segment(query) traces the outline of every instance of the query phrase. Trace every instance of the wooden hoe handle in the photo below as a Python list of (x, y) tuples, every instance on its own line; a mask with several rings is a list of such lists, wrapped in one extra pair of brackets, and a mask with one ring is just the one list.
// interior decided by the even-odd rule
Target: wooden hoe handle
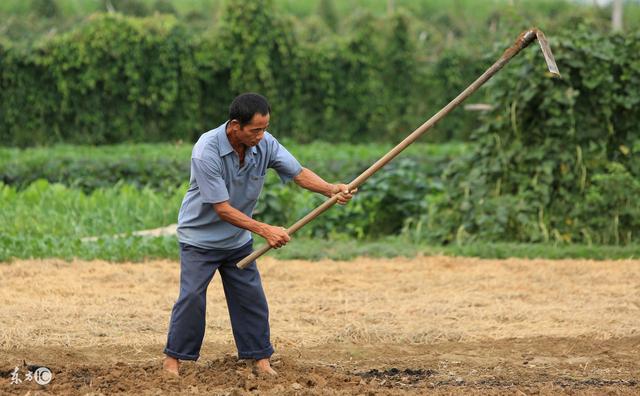
[[(505, 51), (499, 59), (477, 79), (448, 104), (372, 165), (348, 185), (349, 192), (358, 187), (422, 135), (456, 107), (501, 69), (508, 62), (523, 49), (527, 47), (530, 43), (537, 39), (543, 52), (549, 71), (555, 76), (559, 76), (558, 69), (546, 39), (540, 30), (533, 28), (521, 33), (513, 45)], [(332, 206), (337, 202), (338, 193), (323, 203), (287, 229), (287, 233), (291, 235)], [(272, 248), (267, 244), (246, 257), (236, 265), (243, 269)]]

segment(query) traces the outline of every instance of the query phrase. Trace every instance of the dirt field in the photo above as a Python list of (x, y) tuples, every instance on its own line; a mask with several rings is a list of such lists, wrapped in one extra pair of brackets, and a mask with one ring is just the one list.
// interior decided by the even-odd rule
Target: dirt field
[[(271, 310), (272, 340), (277, 351), (272, 360), (280, 375), (277, 379), (256, 378), (244, 361), (237, 361), (220, 280), (217, 274), (208, 291), (207, 333), (200, 361), (184, 364), (181, 379), (164, 376), (160, 370), (162, 354), (171, 307), (178, 293), (179, 263), (159, 260), (142, 264), (112, 264), (103, 262), (21, 261), (0, 265), (0, 394), (280, 394), (561, 394), (640, 394), (640, 261), (594, 262), (590, 261), (488, 260), (441, 257), (380, 260), (363, 259), (352, 262), (317, 262), (261, 260), (260, 267)], [(44, 387), (24, 379), (29, 367), (23, 365), (44, 365), (53, 371), (53, 381)], [(17, 366), (23, 383), (11, 384), (11, 373)]]

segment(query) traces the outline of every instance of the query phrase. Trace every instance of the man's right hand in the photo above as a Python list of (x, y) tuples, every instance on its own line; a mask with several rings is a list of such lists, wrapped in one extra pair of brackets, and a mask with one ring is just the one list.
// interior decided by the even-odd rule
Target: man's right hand
[(263, 231), (259, 234), (264, 238), (265, 238), (271, 247), (276, 249), (281, 247), (285, 245), (291, 239), (284, 227), (274, 226), (269, 225), (265, 224)]

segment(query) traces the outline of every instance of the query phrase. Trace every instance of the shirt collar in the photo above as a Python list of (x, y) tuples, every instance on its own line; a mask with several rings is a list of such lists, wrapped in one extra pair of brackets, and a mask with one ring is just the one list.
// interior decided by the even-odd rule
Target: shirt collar
[[(221, 156), (225, 156), (233, 152), (234, 150), (229, 141), (226, 133), (226, 129), (228, 122), (227, 120), (221, 127), (221, 131), (218, 136), (219, 138), (219, 152)], [(253, 145), (248, 152), (250, 152), (253, 154), (257, 154), (257, 147)]]
[(226, 133), (226, 129), (228, 122), (227, 120), (220, 128), (220, 131), (218, 135), (218, 139), (219, 145), (218, 147), (220, 155), (223, 156), (230, 154), (234, 151), (229, 141)]

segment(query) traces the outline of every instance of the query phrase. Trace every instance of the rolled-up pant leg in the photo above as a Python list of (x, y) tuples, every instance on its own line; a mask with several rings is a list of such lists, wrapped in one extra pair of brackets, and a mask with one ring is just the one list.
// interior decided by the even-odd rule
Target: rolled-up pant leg
[(175, 358), (186, 360), (197, 360), (199, 355), (205, 331), (206, 309), (206, 294), (207, 288), (220, 263), (221, 257), (217, 257), (208, 250), (184, 244), (180, 244), (181, 267), (179, 296), (173, 308), (170, 323), (166, 346), (164, 353)]
[(263, 289), (260, 276), (255, 261), (244, 269), (237, 268), (236, 263), (252, 252), (252, 241), (232, 254), (220, 265), (219, 269), (227, 302), (234, 337), (238, 351), (239, 358), (246, 359), (260, 359), (270, 357), (274, 351), (270, 341), (269, 314), (267, 302)]

